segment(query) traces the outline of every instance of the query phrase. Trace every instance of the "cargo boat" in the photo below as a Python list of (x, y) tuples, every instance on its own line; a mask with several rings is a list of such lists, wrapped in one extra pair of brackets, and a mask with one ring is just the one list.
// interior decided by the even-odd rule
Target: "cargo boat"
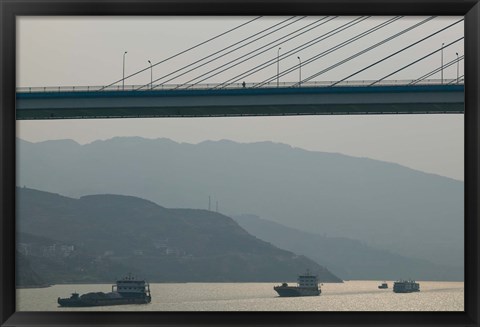
[(297, 286), (290, 286), (286, 283), (282, 283), (282, 285), (274, 286), (274, 290), (278, 293), (280, 297), (287, 297), (310, 296), (317, 296), (321, 294), (321, 290), (318, 285), (318, 280), (316, 275), (312, 275), (307, 271), (305, 274), (298, 276), (298, 281)]
[(398, 293), (404, 293), (419, 292), (420, 288), (419, 283), (418, 283), (413, 280), (400, 280), (395, 282), (393, 288), (393, 292)]
[(81, 307), (104, 306), (116, 305), (135, 304), (146, 304), (151, 302), (151, 297), (149, 284), (143, 280), (137, 280), (129, 274), (128, 276), (116, 282), (116, 284), (112, 285), (112, 291), (108, 293), (98, 292), (93, 292), (80, 295), (76, 292), (72, 293), (71, 298), (58, 298), (57, 302), (62, 307)]
[(385, 282), (384, 282), (377, 287), (380, 289), (388, 289), (388, 284)]

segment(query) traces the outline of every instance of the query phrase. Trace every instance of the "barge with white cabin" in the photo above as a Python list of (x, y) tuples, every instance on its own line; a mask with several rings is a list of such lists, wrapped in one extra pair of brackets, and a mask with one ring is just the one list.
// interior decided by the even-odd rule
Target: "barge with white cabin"
[(131, 274), (126, 277), (116, 282), (116, 284), (112, 285), (112, 291), (107, 293), (99, 292), (92, 292), (81, 295), (75, 292), (68, 298), (58, 298), (57, 301), (61, 307), (81, 307), (104, 306), (118, 305), (135, 304), (146, 304), (151, 302), (151, 296), (149, 284), (145, 281), (135, 279)]
[(318, 279), (316, 275), (312, 275), (307, 271), (304, 275), (299, 275), (297, 281), (298, 281), (296, 286), (290, 286), (286, 283), (282, 283), (282, 285), (274, 286), (274, 290), (278, 293), (280, 297), (288, 297), (311, 296), (317, 296), (321, 294), (321, 289), (318, 285)]
[(420, 284), (413, 280), (399, 280), (394, 283), (393, 288), (393, 292), (398, 293), (404, 293), (419, 292), (420, 290)]

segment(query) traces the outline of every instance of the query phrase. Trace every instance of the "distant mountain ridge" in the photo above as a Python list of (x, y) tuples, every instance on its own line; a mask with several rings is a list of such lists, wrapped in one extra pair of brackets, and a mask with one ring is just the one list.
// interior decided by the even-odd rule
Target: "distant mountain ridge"
[(463, 281), (463, 268), (438, 265), (422, 259), (414, 259), (402, 256), (391, 252), (370, 247), (363, 242), (346, 238), (330, 237), (301, 231), (266, 220), (254, 215), (245, 214), (231, 217), (242, 227), (253, 235), (274, 245), (293, 252), (305, 255), (326, 266), (335, 274), (345, 280), (396, 280), (412, 276), (419, 280), (433, 280), (444, 281), (448, 280)]
[(52, 141), (33, 143), (18, 140), (18, 184), (75, 197), (97, 193), (131, 194), (171, 207), (182, 208), (207, 208), (208, 198), (212, 196), (212, 205), (218, 201), (220, 212), (233, 215), (250, 212), (268, 220), (301, 230), (319, 234), (360, 240), (372, 246), (408, 257), (424, 259), (436, 264), (463, 267), (463, 220), (464, 182), (417, 171), (395, 164), (331, 153), (314, 152), (270, 142), (244, 144), (231, 141), (206, 141), (198, 144), (178, 143), (168, 139), (145, 139), (137, 137), (120, 137), (79, 146), (71, 141)]
[(249, 234), (229, 217), (211, 211), (190, 209), (167, 209), (150, 201), (131, 196), (109, 195), (91, 195), (75, 199), (27, 188), (17, 188), (17, 228), (20, 233), (17, 247), (30, 262), (31, 268), (49, 283), (72, 282), (110, 282), (130, 271), (153, 282), (250, 282), (291, 280), (306, 269), (316, 273), (322, 282), (342, 282), (326, 269), (308, 258), (280, 249)]

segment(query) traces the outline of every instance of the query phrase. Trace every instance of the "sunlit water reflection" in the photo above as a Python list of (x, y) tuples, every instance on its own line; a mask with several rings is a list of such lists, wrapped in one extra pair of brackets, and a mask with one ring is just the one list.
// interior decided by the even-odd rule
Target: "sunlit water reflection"
[(152, 303), (145, 305), (127, 305), (81, 308), (59, 308), (57, 302), (57, 297), (69, 297), (71, 293), (75, 291), (81, 294), (89, 292), (107, 292), (111, 290), (111, 285), (106, 284), (86, 285), (55, 285), (47, 288), (27, 289), (17, 289), (17, 311), (24, 311), (464, 311), (464, 282), (432, 282), (420, 281), (421, 293), (397, 294), (392, 291), (393, 282), (389, 281), (389, 289), (383, 290), (377, 288), (379, 281), (347, 281), (342, 284), (323, 284), (322, 289), (322, 295), (313, 297), (280, 298), (273, 289), (274, 283), (168, 283), (150, 284), (152, 296)]

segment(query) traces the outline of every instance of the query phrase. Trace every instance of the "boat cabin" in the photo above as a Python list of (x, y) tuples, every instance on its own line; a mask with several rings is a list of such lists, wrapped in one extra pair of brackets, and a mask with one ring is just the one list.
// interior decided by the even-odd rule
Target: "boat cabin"
[(298, 276), (298, 286), (301, 287), (315, 288), (318, 287), (318, 280), (316, 275), (312, 275), (307, 271), (305, 274)]
[(112, 292), (116, 292), (120, 293), (125, 296), (132, 295), (145, 294), (150, 295), (149, 284), (142, 280), (137, 280), (130, 274), (121, 280), (118, 280), (116, 284), (112, 286)]

